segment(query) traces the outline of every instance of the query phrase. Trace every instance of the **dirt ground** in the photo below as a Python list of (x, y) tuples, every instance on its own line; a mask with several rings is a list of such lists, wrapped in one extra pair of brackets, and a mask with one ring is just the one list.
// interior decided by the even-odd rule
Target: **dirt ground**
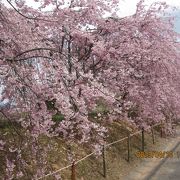
[(179, 180), (180, 178), (180, 131), (180, 127), (177, 127), (177, 133), (175, 138), (170, 138), (169, 136), (166, 140), (165, 138), (165, 142), (160, 144), (161, 145), (157, 147), (159, 153), (160, 152), (171, 152), (171, 156), (170, 156), (166, 158), (148, 158), (144, 159), (142, 163), (140, 163), (138, 167), (134, 169), (131, 173), (122, 179), (131, 180), (157, 180), (161, 179), (166, 180)]

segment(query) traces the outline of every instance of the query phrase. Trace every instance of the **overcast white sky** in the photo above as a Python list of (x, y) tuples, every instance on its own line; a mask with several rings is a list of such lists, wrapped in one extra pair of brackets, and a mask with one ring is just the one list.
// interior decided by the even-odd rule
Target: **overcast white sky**
[[(128, 16), (134, 14), (136, 9), (136, 4), (140, 1), (138, 0), (119, 0), (120, 4), (120, 11), (118, 13), (119, 16), (122, 17)], [(180, 32), (180, 0), (145, 0), (145, 5), (146, 3), (147, 7), (153, 3), (158, 1), (162, 2), (166, 2), (168, 5), (177, 7), (178, 9), (177, 11), (173, 13), (176, 17), (177, 15), (175, 26), (176, 24), (176, 31)], [(37, 8), (39, 3), (36, 3), (32, 0), (26, 0), (27, 5), (31, 6), (35, 8)], [(69, 2), (71, 0), (65, 0), (65, 2)], [(2, 2), (6, 2), (6, 0), (2, 0)], [(51, 8), (49, 7), (46, 9), (50, 10)]]
[[(119, 14), (121, 17), (131, 15), (135, 13), (136, 7), (137, 2), (139, 2), (139, 0), (125, 0), (121, 2), (121, 5)], [(160, 2), (166, 2), (168, 5), (177, 7), (179, 9), (173, 13), (176, 17), (175, 27), (175, 31), (179, 32), (180, 34), (180, 0), (157, 0)], [(153, 3), (158, 1), (156, 0), (147, 0), (145, 1), (147, 5), (151, 5)]]
[[(134, 14), (136, 9), (136, 4), (140, 1), (138, 0), (119, 0), (120, 4), (120, 9), (118, 13), (119, 16), (122, 17), (128, 16)], [(176, 25), (175, 30), (179, 32), (180, 32), (180, 0), (145, 0), (145, 4), (148, 6), (155, 2), (166, 2), (168, 5), (177, 7), (178, 9), (177, 11), (173, 13), (177, 18), (176, 17), (175, 27)], [(27, 4), (27, 5), (31, 6), (35, 8), (37, 8), (39, 3), (35, 2), (32, 0), (25, 0)], [(0, 1), (5, 2), (6, 5), (7, 3), (7, 1), (5, 0), (0, 0)], [(71, 0), (65, 0), (65, 2), (69, 2)], [(51, 8), (49, 7), (46, 9), (50, 10)]]
[[(136, 9), (136, 4), (140, 1), (138, 0), (125, 0), (120, 3), (121, 5), (120, 9), (121, 13), (120, 11), (121, 16), (126, 16), (134, 14), (134, 13)], [(160, 2), (166, 2), (168, 5), (175, 6), (179, 9), (180, 9), (180, 0), (158, 0), (159, 3)], [(148, 5), (151, 5), (152, 3), (157, 2), (157, 0), (147, 0), (144, 2)]]
[[(136, 9), (136, 5), (138, 1), (139, 3), (139, 0), (119, 0), (120, 4), (120, 10), (119, 15), (122, 16), (126, 16), (134, 14), (134, 13)], [(145, 0), (145, 2), (147, 5), (151, 5), (153, 3), (158, 1), (165, 2), (169, 5), (174, 6), (175, 6), (180, 9), (180, 0)], [(35, 2), (32, 0), (26, 0), (26, 3), (30, 6), (37, 7), (39, 3)], [(4, 2), (6, 2), (6, 0), (1, 0)], [(67, 2), (71, 0), (66, 0)], [(50, 9), (49, 7), (48, 9)]]
[[(125, 14), (130, 15), (128, 14), (133, 14), (134, 10), (135, 12), (136, 5), (139, 0), (122, 0), (122, 1), (120, 0), (121, 7), (121, 11)], [(145, 0), (146, 4), (149, 5), (153, 3), (154, 2), (160, 1), (161, 2), (165, 2), (170, 5), (175, 6), (180, 8), (180, 0)], [(26, 0), (27, 4), (31, 6), (37, 6), (35, 5), (39, 3), (33, 3), (32, 4), (33, 0)]]
[[(118, 13), (119, 16), (122, 17), (128, 16), (134, 14), (136, 9), (136, 4), (140, 1), (138, 0), (119, 0), (120, 2), (120, 11)], [(176, 27), (176, 31), (180, 32), (180, 0), (145, 0), (145, 4), (147, 4), (147, 7), (153, 3), (158, 1), (161, 2), (166, 2), (168, 5), (177, 7), (179, 10), (174, 13), (177, 17), (176, 24), (175, 22)], [(30, 0), (26, 0), (27, 4), (34, 7), (37, 7), (38, 3), (31, 3), (34, 1)], [(68, 1), (70, 0), (66, 0)], [(48, 9), (50, 9), (49, 7)]]

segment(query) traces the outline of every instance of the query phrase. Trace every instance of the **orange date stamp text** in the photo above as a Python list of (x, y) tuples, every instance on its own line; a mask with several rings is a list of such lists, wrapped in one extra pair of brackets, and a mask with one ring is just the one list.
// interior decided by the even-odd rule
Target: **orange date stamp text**
[(174, 156), (174, 152), (172, 151), (139, 151), (135, 153), (136, 157), (141, 158), (173, 158)]

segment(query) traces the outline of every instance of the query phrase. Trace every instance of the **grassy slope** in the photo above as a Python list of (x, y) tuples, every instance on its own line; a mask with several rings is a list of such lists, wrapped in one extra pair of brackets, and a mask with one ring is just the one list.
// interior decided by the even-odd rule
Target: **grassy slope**
[[(122, 177), (128, 173), (133, 167), (137, 165), (140, 160), (135, 156), (135, 152), (141, 150), (141, 134), (135, 136), (131, 138), (131, 163), (127, 163), (127, 141), (115, 144), (107, 148), (106, 152), (107, 170), (107, 179), (112, 180), (123, 179)], [(102, 160), (101, 156), (97, 157), (93, 155), (81, 162), (76, 166), (76, 171), (77, 179), (84, 180), (102, 180), (105, 178), (101, 175), (103, 174)], [(52, 170), (56, 170), (65, 166), (69, 164), (67, 156), (67, 152), (68, 146), (66, 142), (58, 138), (50, 139), (46, 137), (41, 137), (39, 142), (46, 146), (48, 142), (54, 147), (54, 151), (49, 154), (49, 163), (51, 164)], [(109, 129), (109, 136), (106, 141), (109, 143), (127, 136), (130, 130), (131, 132), (138, 131), (135, 129), (131, 129), (128, 124), (121, 121), (119, 122), (115, 122), (110, 125), (108, 124), (107, 128)], [(88, 154), (92, 151), (85, 145), (80, 145), (72, 142), (70, 145), (72, 150), (76, 153), (76, 159), (80, 159)], [(156, 150), (154, 149), (164, 141), (159, 137), (159, 131), (157, 128), (156, 135), (157, 141), (156, 145), (152, 145), (152, 138), (150, 133), (145, 133), (146, 150), (152, 150), (150, 149)], [(70, 180), (71, 174), (71, 169), (69, 168), (62, 171), (61, 174), (63, 180)], [(0, 132), (2, 133), (9, 132), (14, 130), (9, 126), (4, 126), (0, 125)], [(49, 177), (45, 180), (50, 180), (54, 178)], [(2, 161), (2, 155), (0, 152), (0, 158)], [(1, 167), (3, 167), (3, 162), (1, 161)], [(98, 112), (102, 111), (104, 110), (99, 109)], [(94, 112), (95, 116), (98, 114)]]
[[(115, 144), (111, 146), (106, 149), (107, 174), (107, 178), (105, 179), (112, 180), (123, 179), (123, 175), (124, 176), (130, 172), (132, 168), (136, 166), (141, 160), (142, 159), (138, 159), (135, 155), (136, 152), (141, 150), (141, 134), (135, 136), (131, 138), (131, 156), (130, 163), (127, 162), (127, 141)], [(102, 180), (104, 179), (103, 174), (103, 163), (102, 158), (101, 156), (97, 157), (93, 155), (81, 162), (76, 166), (76, 169), (77, 179), (82, 180)], [(127, 136), (128, 132), (127, 128), (125, 128), (123, 124), (122, 126), (120, 123), (113, 123), (110, 128), (110, 136), (108, 137), (107, 142), (111, 142)], [(145, 133), (145, 144), (146, 150), (154, 150), (159, 146), (160, 146), (164, 139), (160, 138), (160, 134), (158, 128), (155, 133), (156, 137), (156, 145), (152, 145), (152, 138), (150, 133)], [(68, 170), (62, 171), (62, 173), (61, 174), (64, 180), (70, 180), (70, 173), (71, 173), (70, 169)], [(86, 148), (81, 147), (80, 149), (79, 146), (76, 150), (80, 151), (84, 155), (90, 153), (84, 149)], [(50, 177), (46, 179), (50, 180)]]

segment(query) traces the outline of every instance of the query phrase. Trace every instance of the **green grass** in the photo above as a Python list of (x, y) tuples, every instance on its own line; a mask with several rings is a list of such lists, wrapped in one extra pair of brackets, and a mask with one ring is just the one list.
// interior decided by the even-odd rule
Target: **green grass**
[(62, 122), (60, 121), (64, 120), (64, 116), (62, 114), (58, 113), (54, 115), (53, 114), (52, 120), (55, 122)]

